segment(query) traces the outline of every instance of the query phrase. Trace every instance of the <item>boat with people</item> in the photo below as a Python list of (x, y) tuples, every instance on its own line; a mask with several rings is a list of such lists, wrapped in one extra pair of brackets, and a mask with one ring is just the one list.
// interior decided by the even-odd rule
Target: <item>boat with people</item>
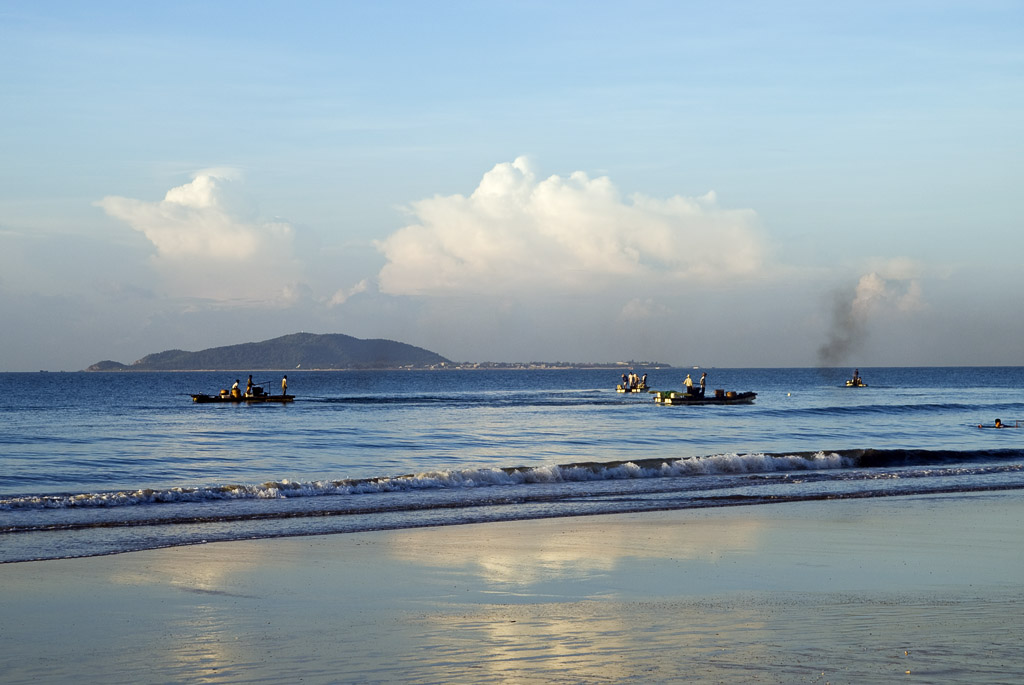
[(654, 393), (654, 399), (656, 403), (671, 405), (727, 405), (752, 404), (758, 394), (752, 391), (740, 392), (717, 389), (714, 395), (708, 396), (695, 392), (660, 391)]
[(281, 381), (281, 394), (273, 395), (265, 393), (263, 387), (253, 383), (252, 375), (249, 375), (244, 392), (239, 389), (239, 380), (235, 381), (230, 390), (221, 389), (218, 395), (200, 394), (191, 394), (194, 403), (266, 403), (274, 402), (283, 403), (294, 401), (294, 395), (287, 394), (287, 375)]
[(846, 380), (845, 387), (867, 387), (867, 385), (859, 375), (859, 370), (855, 368), (853, 375), (851, 379)]
[(232, 395), (228, 390), (222, 390), (219, 394), (215, 395), (203, 394), (192, 394), (191, 396), (194, 403), (267, 403), (276, 402), (285, 403), (294, 401), (295, 395), (271, 395), (262, 393), (249, 395)]
[(620, 393), (645, 393), (649, 391), (647, 383), (647, 373), (640, 376), (635, 373), (631, 372), (628, 374), (622, 374), (621, 378), (623, 382), (616, 386), (616, 391)]

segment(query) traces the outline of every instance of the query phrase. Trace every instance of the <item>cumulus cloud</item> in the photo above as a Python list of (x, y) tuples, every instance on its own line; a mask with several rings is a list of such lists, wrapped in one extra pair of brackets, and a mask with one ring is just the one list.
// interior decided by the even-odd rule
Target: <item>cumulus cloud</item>
[(370, 284), (367, 279), (363, 279), (352, 287), (338, 290), (327, 302), (328, 306), (332, 307), (340, 305), (344, 303), (354, 295), (366, 292), (370, 289)]
[(299, 266), (293, 255), (293, 228), (287, 223), (262, 221), (257, 217), (253, 202), (244, 194), (234, 171), (220, 169), (198, 172), (190, 183), (168, 190), (162, 201), (153, 202), (109, 195), (96, 204), (109, 215), (126, 223), (133, 229), (142, 233), (155, 246), (154, 265), (165, 278), (166, 285), (174, 294), (217, 300), (242, 300), (263, 301), (285, 299), (294, 291)]
[(630, 280), (651, 283), (707, 280), (716, 277), (753, 275), (764, 265), (764, 250), (753, 211), (720, 209), (714, 193), (694, 198), (676, 196), (662, 200), (636, 194), (625, 201), (607, 177), (592, 179), (582, 172), (538, 180), (525, 157), (499, 164), (485, 174), (471, 195), (437, 196), (414, 203), (410, 209), (416, 221), (376, 244), (388, 261), (379, 274), (379, 290), (392, 295), (431, 294), (501, 293), (511, 291), (541, 291), (552, 288), (577, 291)]
[(920, 310), (925, 307), (920, 284), (916, 277), (918, 269), (911, 260), (897, 259), (879, 265), (879, 270), (862, 275), (853, 289), (835, 293), (831, 314), (831, 323), (826, 342), (818, 349), (819, 363), (823, 365), (835, 365), (842, 362), (860, 347), (869, 334), (871, 322), (875, 317), (896, 312), (905, 313)]

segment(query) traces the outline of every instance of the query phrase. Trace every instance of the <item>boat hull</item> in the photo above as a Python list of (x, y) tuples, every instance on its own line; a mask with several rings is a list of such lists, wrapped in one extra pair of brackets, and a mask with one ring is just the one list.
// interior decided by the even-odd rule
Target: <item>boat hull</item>
[(704, 396), (686, 393), (671, 392), (655, 394), (655, 401), (662, 404), (673, 405), (729, 405), (752, 404), (756, 397), (756, 392), (727, 393), (723, 396)]
[(192, 394), (193, 403), (231, 403), (235, 404), (244, 403), (285, 403), (294, 401), (294, 395), (269, 395), (247, 396), (216, 395), (198, 394)]

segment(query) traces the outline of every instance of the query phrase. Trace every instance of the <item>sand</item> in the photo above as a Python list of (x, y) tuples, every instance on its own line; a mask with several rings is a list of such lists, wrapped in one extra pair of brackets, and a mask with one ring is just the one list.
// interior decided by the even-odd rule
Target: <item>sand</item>
[(821, 502), (562, 519), (213, 544), (93, 558), (0, 565), (0, 677), (6, 683), (34, 682), (575, 683), (737, 682), (790, 683), (1014, 683), (1024, 681), (1024, 498), (1012, 493)]

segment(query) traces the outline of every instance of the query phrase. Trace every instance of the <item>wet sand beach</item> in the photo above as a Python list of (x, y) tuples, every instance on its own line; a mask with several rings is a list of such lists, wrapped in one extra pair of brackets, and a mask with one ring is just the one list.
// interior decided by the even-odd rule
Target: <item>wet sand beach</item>
[(210, 544), (92, 558), (0, 565), (0, 672), (5, 682), (180, 682), (431, 683), (808, 682), (812, 683), (917, 682), (1012, 683), (1024, 680), (1024, 501), (1017, 492), (802, 503), (543, 520)]

